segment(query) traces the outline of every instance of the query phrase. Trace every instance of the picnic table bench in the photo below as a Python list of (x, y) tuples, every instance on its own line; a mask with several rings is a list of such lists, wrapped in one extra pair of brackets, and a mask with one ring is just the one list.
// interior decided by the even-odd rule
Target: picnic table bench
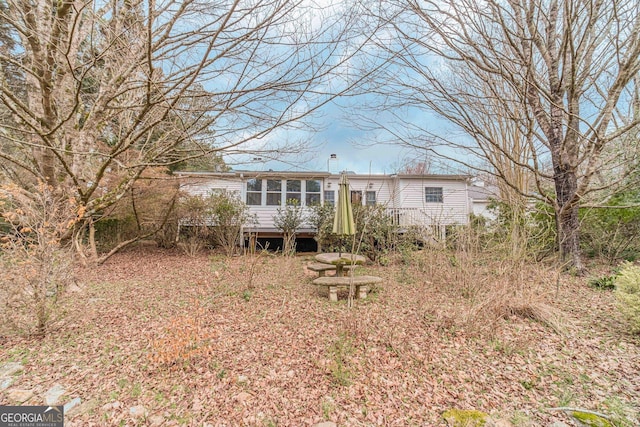
[[(337, 266), (333, 264), (329, 264), (317, 262), (315, 263), (311, 263), (307, 265), (307, 269), (318, 273), (318, 277), (326, 277), (326, 271), (337, 271)], [(354, 267), (350, 265), (345, 265), (342, 269), (347, 271)]]
[(340, 287), (348, 287), (352, 283), (354, 284), (359, 299), (366, 299), (369, 285), (380, 283), (384, 280), (379, 277), (363, 275), (365, 276), (355, 276), (351, 277), (339, 276), (330, 276), (320, 277), (313, 280), (313, 284), (319, 286), (327, 287), (329, 292), (329, 301), (337, 301), (337, 289)]

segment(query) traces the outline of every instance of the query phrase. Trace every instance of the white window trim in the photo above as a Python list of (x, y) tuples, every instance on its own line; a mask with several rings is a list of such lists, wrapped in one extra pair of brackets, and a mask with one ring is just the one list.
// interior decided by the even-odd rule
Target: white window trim
[[(441, 186), (425, 186), (424, 189), (424, 202), (427, 203), (441, 204), (444, 203), (444, 188)], [(427, 189), (431, 189), (438, 190), (439, 188), (439, 194), (431, 193), (432, 194), (427, 194)], [(433, 196), (431, 197), (438, 196), (439, 200), (435, 201), (431, 200), (427, 200), (427, 196)]]
[[(320, 191), (309, 193), (319, 195), (320, 199), (320, 203), (324, 203), (324, 192), (332, 190), (326, 188), (322, 180), (306, 179), (282, 179), (258, 178), (251, 178), (244, 182), (244, 201), (248, 206), (257, 207), (267, 207), (286, 206), (287, 198), (287, 193), (298, 193), (296, 192), (287, 192), (287, 181), (300, 181), (300, 206), (307, 206), (306, 199), (307, 194), (306, 187), (307, 181), (318, 181), (320, 186)], [(248, 193), (257, 194), (257, 191), (248, 191), (248, 181), (252, 179), (260, 179), (261, 183), (261, 203), (258, 205), (249, 205), (247, 202)], [(280, 196), (280, 205), (267, 205), (267, 195), (277, 193), (274, 191), (267, 191), (267, 181), (280, 181), (281, 185)]]

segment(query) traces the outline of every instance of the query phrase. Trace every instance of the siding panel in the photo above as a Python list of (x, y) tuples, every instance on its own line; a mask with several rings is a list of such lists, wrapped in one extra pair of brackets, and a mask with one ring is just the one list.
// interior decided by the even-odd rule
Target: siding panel
[[(416, 209), (433, 224), (449, 225), (450, 224), (467, 224), (469, 215), (469, 203), (467, 194), (466, 183), (461, 181), (435, 180), (411, 179), (401, 179), (399, 182), (400, 208), (412, 208)], [(443, 191), (443, 203), (427, 203), (425, 200), (425, 187), (441, 187)]]
[[(366, 201), (366, 191), (376, 191), (376, 205), (378, 205), (397, 210), (396, 215), (402, 216), (404, 224), (436, 225), (467, 224), (469, 219), (469, 202), (466, 179), (462, 178), (451, 179), (428, 176), (421, 177), (373, 175), (349, 175), (350, 190), (363, 192), (363, 202)], [(205, 195), (213, 189), (222, 189), (234, 192), (245, 202), (246, 178), (241, 175), (225, 174), (216, 176), (196, 175), (183, 177), (183, 189), (190, 194)], [(276, 215), (278, 206), (249, 206), (249, 212), (257, 216), (258, 226), (247, 228), (255, 231), (266, 230), (275, 230), (273, 216)], [(426, 203), (424, 187), (443, 187), (443, 203)], [(340, 178), (339, 174), (322, 178), (322, 198), (326, 190), (334, 191), (337, 199)], [(303, 229), (310, 230), (310, 225), (304, 224)], [(293, 179), (306, 179), (300, 175)], [(282, 179), (289, 179), (284, 174)]]
[(242, 194), (243, 186), (243, 182), (238, 179), (205, 178), (189, 178), (187, 182), (182, 186), (183, 190), (192, 195), (205, 196), (213, 190), (224, 190), (234, 192), (239, 195)]

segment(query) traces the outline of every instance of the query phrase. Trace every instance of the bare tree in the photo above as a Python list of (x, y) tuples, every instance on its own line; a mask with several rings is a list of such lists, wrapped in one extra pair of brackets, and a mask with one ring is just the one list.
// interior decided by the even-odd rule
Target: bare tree
[(430, 166), (427, 161), (419, 160), (411, 160), (404, 164), (401, 169), (400, 173), (412, 175), (424, 175), (429, 172)]
[[(212, 153), (249, 152), (275, 129), (303, 126), (300, 121), (352, 85), (344, 67), (360, 48), (345, 35), (357, 13), (337, 13), (337, 6), (326, 10), (301, 0), (151, 0), (60, 0), (0, 0), (0, 40), (11, 40), (0, 47), (0, 156), (4, 169), (3, 178), (30, 186), (38, 180), (63, 188), (85, 208), (86, 222), (124, 195), (146, 168), (173, 164)], [(269, 150), (287, 150), (284, 145), (265, 147)]]
[(481, 159), (485, 169), (499, 177), (508, 189), (549, 202), (556, 212), (560, 250), (580, 272), (584, 269), (579, 250), (578, 208), (586, 195), (621, 181), (630, 170), (613, 148), (637, 127), (640, 121), (637, 79), (640, 68), (640, 3), (630, 0), (612, 2), (577, 0), (513, 0), (503, 1), (445, 0), (396, 2), (392, 0), (369, 10), (388, 25), (388, 31), (379, 34), (379, 52), (384, 52), (391, 64), (376, 90), (387, 97), (385, 108), (396, 107), (424, 109), (446, 119), (468, 136), (437, 131), (414, 121), (403, 121), (403, 126), (395, 127), (394, 137), (408, 144), (429, 149), (445, 157), (477, 167)]

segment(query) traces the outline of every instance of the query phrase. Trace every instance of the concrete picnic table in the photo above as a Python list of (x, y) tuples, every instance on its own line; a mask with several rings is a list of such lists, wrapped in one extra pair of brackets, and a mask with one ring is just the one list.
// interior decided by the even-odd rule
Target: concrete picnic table
[(336, 266), (336, 277), (344, 277), (344, 265), (359, 265), (365, 263), (367, 260), (367, 258), (361, 255), (354, 254), (348, 253), (322, 253), (316, 255), (315, 259), (319, 262), (327, 264), (331, 264)]

